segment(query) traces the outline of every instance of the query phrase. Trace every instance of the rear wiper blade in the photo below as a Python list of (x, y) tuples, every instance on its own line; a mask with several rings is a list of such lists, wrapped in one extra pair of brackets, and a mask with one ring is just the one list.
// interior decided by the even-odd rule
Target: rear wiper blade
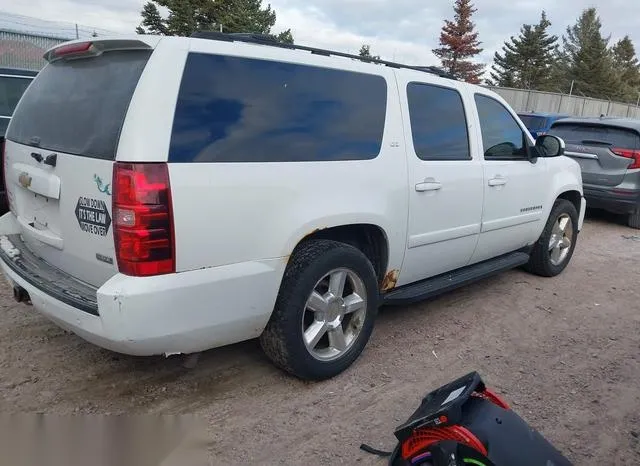
[(592, 139), (586, 139), (581, 141), (582, 144), (595, 144), (612, 146), (613, 144), (610, 142), (602, 140)]

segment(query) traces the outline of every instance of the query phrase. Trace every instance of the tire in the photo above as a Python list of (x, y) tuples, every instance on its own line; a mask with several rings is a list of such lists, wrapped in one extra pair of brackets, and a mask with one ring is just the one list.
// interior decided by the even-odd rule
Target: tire
[(640, 229), (640, 207), (638, 207), (633, 213), (629, 214), (628, 221), (628, 226), (635, 229)]
[[(557, 199), (552, 209), (542, 234), (539, 239), (535, 244), (531, 254), (529, 263), (524, 268), (534, 274), (546, 277), (552, 277), (561, 273), (569, 263), (574, 252), (578, 237), (578, 214), (576, 208), (571, 202), (564, 199)], [(563, 231), (556, 228), (560, 218), (564, 219), (569, 218), (571, 222), (565, 226), (566, 230), (561, 238), (558, 234)], [(553, 238), (554, 244), (558, 244), (560, 252), (559, 255), (554, 255), (556, 248), (551, 249), (551, 244)], [(563, 248), (561, 244), (555, 243), (556, 239), (565, 245), (568, 237), (571, 245)]]
[[(340, 242), (324, 240), (315, 240), (301, 244), (294, 252), (285, 272), (273, 313), (260, 339), (263, 350), (275, 365), (303, 380), (320, 380), (333, 377), (348, 368), (361, 354), (371, 335), (379, 304), (379, 293), (376, 275), (372, 264), (360, 250)], [(334, 294), (329, 290), (338, 290), (343, 271), (345, 275), (342, 296), (338, 297), (339, 291)], [(317, 296), (322, 297), (322, 301), (311, 301), (310, 296), (315, 291)], [(310, 336), (323, 334), (321, 338), (314, 344), (315, 339)], [(357, 297), (364, 298), (364, 303), (359, 302)], [(358, 309), (348, 314), (347, 309)], [(312, 333), (312, 326), (319, 330)], [(343, 338), (338, 338), (341, 331)], [(334, 277), (336, 285), (332, 285)]]

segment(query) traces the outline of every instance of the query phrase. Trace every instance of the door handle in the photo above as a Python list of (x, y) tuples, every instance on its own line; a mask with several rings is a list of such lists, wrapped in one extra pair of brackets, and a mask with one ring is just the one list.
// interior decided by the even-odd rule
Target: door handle
[(503, 186), (507, 184), (507, 179), (504, 177), (500, 175), (496, 175), (496, 176), (488, 181), (488, 185), (493, 187), (498, 186)]
[(421, 183), (415, 184), (415, 190), (418, 192), (436, 191), (442, 189), (442, 184), (433, 178), (427, 178)]

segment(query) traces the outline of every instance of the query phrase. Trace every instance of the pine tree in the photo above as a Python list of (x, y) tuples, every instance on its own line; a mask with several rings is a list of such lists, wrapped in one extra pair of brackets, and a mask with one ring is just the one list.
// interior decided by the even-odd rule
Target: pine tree
[(608, 47), (609, 37), (603, 37), (601, 31), (602, 25), (595, 8), (587, 8), (581, 15), (575, 25), (567, 28), (567, 35), (563, 36), (564, 54), (568, 62), (567, 73), (567, 81), (574, 81), (573, 92), (583, 94), (589, 97), (611, 99), (621, 94), (621, 83), (615, 71), (612, 55)]
[[(290, 29), (277, 35), (271, 34), (271, 29), (276, 23), (276, 14), (269, 5), (263, 9), (262, 0), (151, 0), (145, 4), (141, 13), (142, 23), (135, 31), (140, 34), (154, 34), (188, 36), (199, 30), (221, 30), (227, 33), (251, 33), (268, 35), (286, 43), (293, 43), (293, 37)], [(158, 6), (165, 7), (169, 11), (168, 18), (163, 18), (160, 14)]]
[(368, 58), (376, 60), (379, 60), (380, 58), (379, 56), (375, 56), (371, 54), (370, 46), (366, 44), (363, 44), (359, 52), (359, 56), (364, 58)]
[(632, 41), (628, 36), (626, 36), (614, 45), (612, 49), (614, 65), (617, 71), (621, 81), (621, 92), (619, 97), (623, 100), (636, 102), (640, 91), (640, 65), (636, 55), (635, 48)]
[(433, 50), (434, 54), (441, 59), (442, 67), (448, 72), (458, 78), (473, 83), (479, 83), (484, 68), (483, 64), (474, 63), (468, 60), (483, 51), (480, 47), (481, 43), (478, 39), (478, 34), (475, 30), (475, 24), (470, 20), (476, 10), (470, 0), (456, 0), (454, 6), (454, 21), (446, 20), (441, 32), (439, 43), (441, 47)]
[(140, 34), (148, 33), (151, 34), (170, 35), (169, 34), (165, 20), (161, 16), (157, 7), (154, 3), (150, 2), (144, 5), (141, 15), (143, 19), (141, 25), (137, 28), (136, 32)]
[(526, 24), (522, 26), (518, 37), (511, 37), (502, 48), (502, 53), (496, 52), (494, 56), (494, 63), (491, 74), (492, 84), (504, 87), (513, 87), (540, 90), (553, 90), (554, 86), (551, 80), (553, 70), (556, 64), (557, 46), (558, 36), (549, 35), (548, 28), (552, 25), (543, 10), (539, 23), (535, 25)]

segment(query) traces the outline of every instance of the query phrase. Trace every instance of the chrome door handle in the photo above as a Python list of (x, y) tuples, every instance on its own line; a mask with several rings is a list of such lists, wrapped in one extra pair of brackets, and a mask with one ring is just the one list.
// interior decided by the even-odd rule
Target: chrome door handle
[(490, 186), (502, 186), (507, 184), (507, 179), (499, 175), (498, 174), (495, 178), (489, 179), (488, 184)]
[(423, 182), (415, 185), (415, 190), (418, 192), (436, 191), (442, 189), (442, 184), (434, 179), (432, 178), (428, 178)]

